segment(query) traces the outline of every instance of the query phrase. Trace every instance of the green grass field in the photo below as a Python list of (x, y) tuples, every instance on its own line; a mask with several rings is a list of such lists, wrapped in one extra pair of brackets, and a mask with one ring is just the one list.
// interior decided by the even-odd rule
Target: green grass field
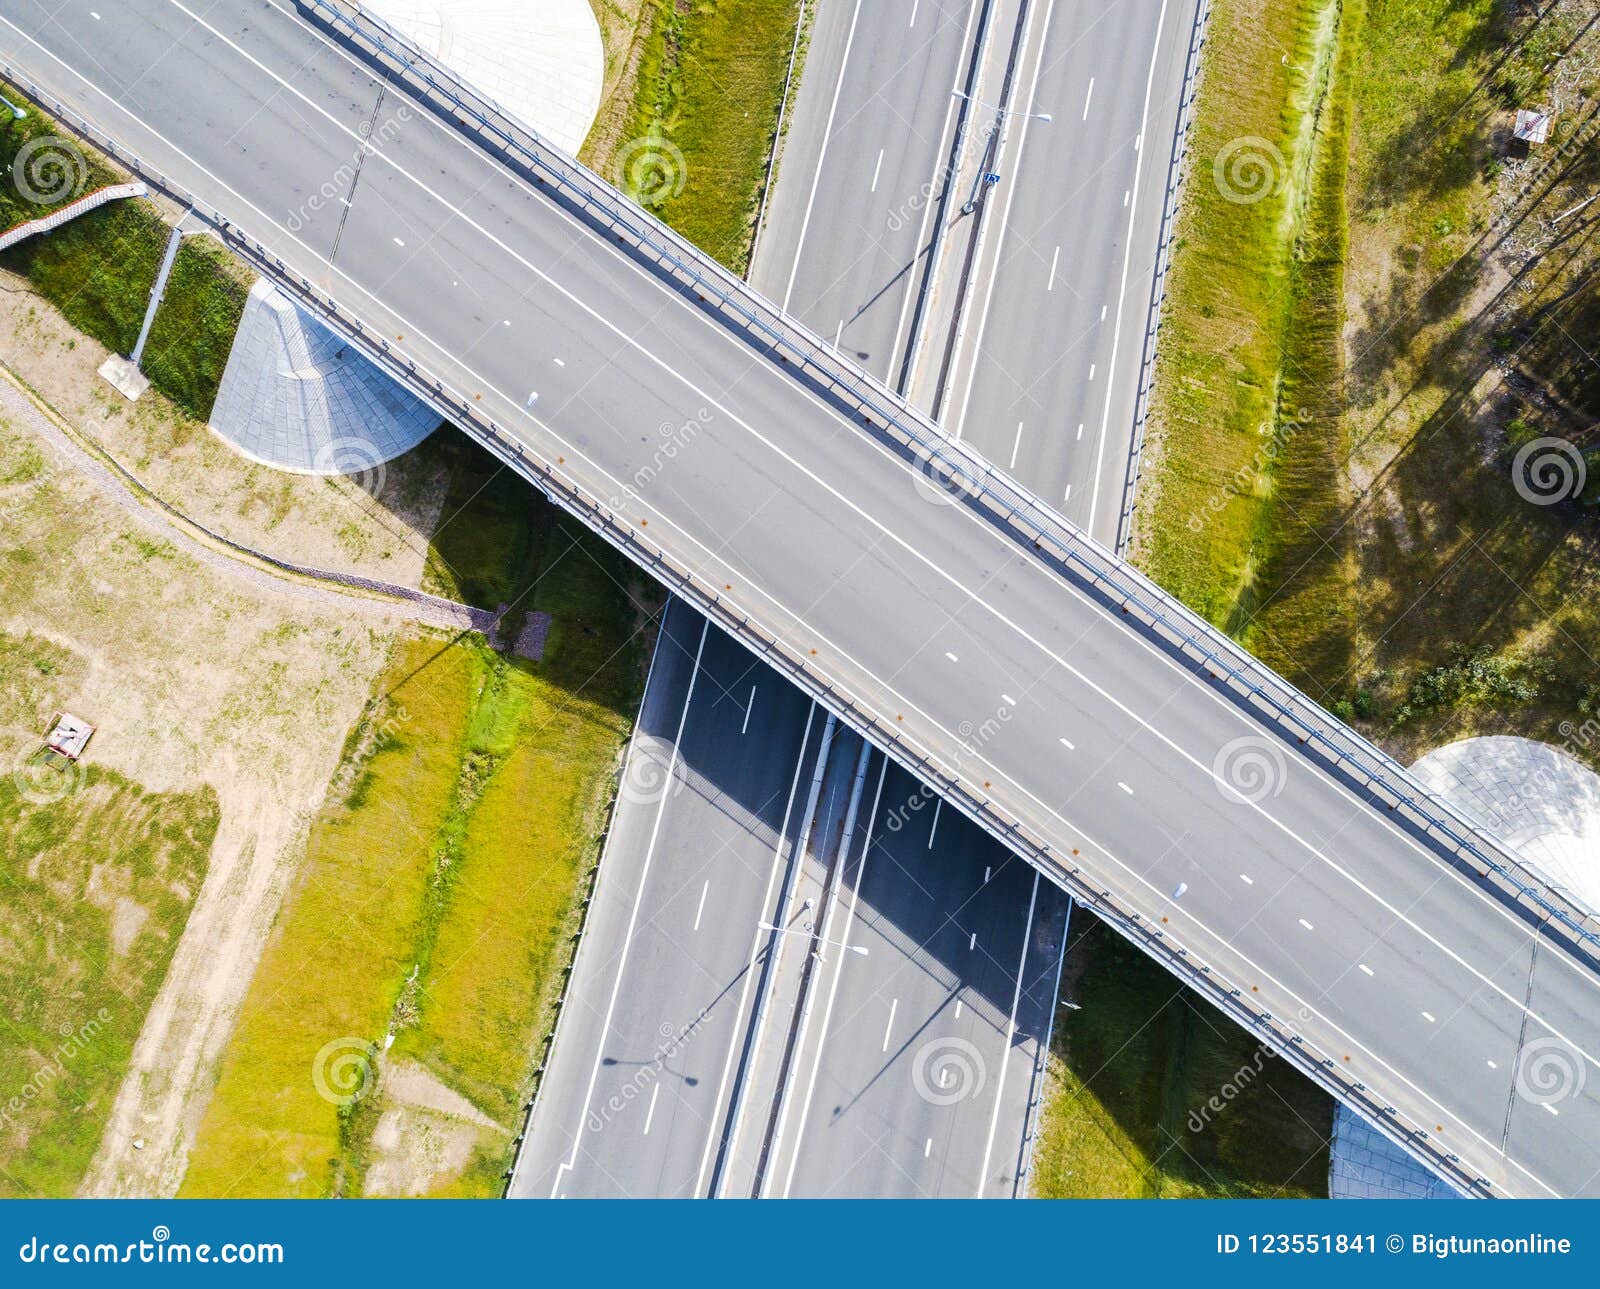
[[(1600, 40), (1580, 0), (1513, 13), (1486, 0), (1282, 0), (1262, 6), (1222, 2), (1209, 54), (1158, 373), (1151, 487), (1142, 500), (1140, 559), (1154, 576), (1345, 718), (1408, 758), (1442, 741), (1480, 731), (1517, 732), (1569, 744), (1561, 730), (1588, 705), (1600, 643), (1600, 597), (1589, 575), (1600, 548), (1592, 512), (1577, 504), (1536, 507), (1519, 496), (1511, 478), (1515, 450), (1539, 436), (1563, 437), (1600, 466), (1600, 367), (1582, 339), (1600, 318), (1591, 272), (1593, 230), (1576, 222), (1543, 253), (1529, 256), (1518, 242), (1600, 190), (1595, 148), (1597, 94), (1562, 68), (1593, 66)], [(1230, 203), (1212, 174), (1212, 161), (1238, 136), (1263, 138), (1280, 161), (1261, 201)], [(1567, 150), (1528, 154), (1507, 139), (1512, 108), (1545, 100), (1558, 75), (1570, 82), (1557, 130)]]
[[(88, 1170), (149, 1005), (160, 986), (203, 879), (218, 820), (217, 800), (209, 788), (183, 793), (151, 793), (103, 767), (66, 771), (42, 767), (14, 774), (10, 766), (0, 778), (0, 1064), (7, 1081), (0, 1089), (0, 1196), (71, 1196)], [(0, 634), (0, 727), (39, 727), (82, 666), (72, 653), (40, 637)]]
[(1223, 0), (1215, 5), (1190, 156), (1191, 176), (1179, 222), (1152, 407), (1153, 467), (1142, 498), (1137, 547), (1141, 563), (1163, 585), (1297, 679), (1339, 664), (1342, 642), (1327, 633), (1327, 601), (1280, 589), (1306, 562), (1338, 568), (1340, 496), (1329, 480), (1341, 458), (1336, 360), (1341, 313), (1343, 181), (1349, 80), (1344, 54), (1360, 6), (1328, 0)]
[[(74, 326), (113, 352), (127, 355), (135, 345), (170, 230), (150, 202), (134, 199), (114, 201), (0, 254), (0, 266), (24, 276), (43, 297), (55, 305)], [(249, 278), (220, 247), (201, 238), (190, 238), (180, 250), (146, 349), (144, 367), (154, 386), (190, 415), (202, 421), (208, 417), (243, 306)], [(54, 153), (80, 168), (81, 181), (64, 190), (64, 196), (123, 181), (97, 154), (67, 139), (63, 131), (35, 106), (20, 123), (0, 112), (0, 170), (10, 172), (21, 150), (55, 137)], [(39, 204), (25, 198), (15, 178), (0, 185), (0, 231), (37, 218), (64, 202)]]
[(646, 41), (634, 103), (617, 155), (601, 161), (607, 176), (695, 244), (739, 274), (746, 269), (758, 206), (778, 121), (799, 12), (798, 0), (699, 0), (691, 5), (670, 0), (650, 0)]
[(1326, 1094), (1256, 1044), (1246, 1031), (1181, 986), (1126, 941), (1087, 915), (1078, 913), (1065, 972), (1069, 993), (1082, 1010), (1058, 1012), (1051, 1056), (1051, 1090), (1040, 1123), (1033, 1173), (1033, 1194), (1048, 1198), (1300, 1197), (1325, 1195), (1333, 1103)]
[(166, 293), (154, 319), (144, 355), (143, 370), (153, 383), (189, 416), (203, 423), (210, 416), (253, 276), (219, 245), (207, 237), (186, 237), (175, 257)]
[(188, 1195), (361, 1195), (373, 1166), (390, 1167), (391, 1148), (375, 1134), (392, 1101), (373, 1086), (348, 1106), (324, 1096), (313, 1073), (342, 1051), (356, 1087), (376, 1070), (372, 1056), (391, 1038), (386, 1060), (420, 1065), (495, 1125), (477, 1132), (469, 1159), (427, 1176), (429, 1193), (496, 1195), (572, 944), (581, 879), (593, 865), (615, 765), (638, 702), (643, 661), (631, 571), (599, 540), (558, 514), (464, 439), (449, 444), (454, 482), (430, 561), (430, 579), (438, 589), (492, 605), (509, 602), (508, 637), (531, 611), (553, 619), (540, 662), (497, 653), (476, 637), (403, 639), (334, 780), (337, 794), (315, 826), (307, 866), (250, 991), (184, 1183)]

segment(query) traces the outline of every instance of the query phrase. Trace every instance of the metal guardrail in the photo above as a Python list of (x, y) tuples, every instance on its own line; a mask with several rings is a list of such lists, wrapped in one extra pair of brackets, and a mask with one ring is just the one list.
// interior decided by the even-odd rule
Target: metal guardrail
[(770, 355), (852, 407), (865, 424), (897, 436), (923, 472), (1013, 534), (1016, 540), (1082, 580), (1182, 656), (1223, 682), (1241, 705), (1340, 770), (1450, 853), (1495, 875), (1514, 899), (1528, 902), (1594, 951), (1600, 951), (1600, 920), (1549, 888), (1501, 843), (1443, 799), (1424, 788), (1387, 754), (1343, 724), (1147, 578), (1100, 546), (1059, 513), (964, 444), (952, 441), (902, 397), (836, 354), (825, 343), (744, 282), (634, 204), (584, 166), (559, 152), (352, 0), (298, 0), (352, 40), (368, 46), (403, 76), (444, 97), (458, 126), (472, 122), (506, 152), (530, 165), (534, 182), (543, 187), (545, 174), (616, 239), (650, 255), (652, 267), (693, 290), (697, 297), (761, 338)]
[[(306, 310), (351, 341), (367, 358), (516, 470), (545, 495), (660, 580), (1007, 846), (1021, 854), (1157, 961), (1287, 1060), (1367, 1116), (1401, 1146), (1469, 1194), (1490, 1196), (1494, 1190), (1433, 1135), (1376, 1098), (1337, 1061), (1201, 964), (1179, 945), (1020, 822), (1000, 814), (984, 794), (828, 678), (660, 549), (646, 544), (633, 526), (563, 477), (475, 407), (475, 402), (391, 351), (381, 329), (372, 327), (195, 194), (50, 96), (11, 65), (0, 63), (0, 78), (9, 81), (89, 142), (213, 223), (228, 245)], [(774, 357), (856, 406), (864, 423), (895, 437), (929, 477), (942, 482), (1069, 577), (1075, 578), (1227, 688), (1241, 705), (1276, 722), (1280, 730), (1364, 775), (1370, 790), (1398, 780), (1390, 809), (1405, 809), (1426, 833), (1479, 857), (1481, 851), (1417, 801), (1476, 831), (1452, 809), (1413, 783), (1393, 760), (1333, 718), (976, 454), (948, 440), (896, 395), (831, 354), (824, 345), (744, 284), (610, 189), (590, 171), (545, 145), (490, 105), (503, 125), (468, 103), (478, 97), (463, 86), (449, 100), (531, 165), (536, 185), (542, 171), (624, 242), (658, 253), (658, 264), (764, 336)], [(351, 7), (328, 0), (300, 0), (369, 42), (393, 32)], [(405, 70), (441, 94), (457, 81), (412, 49)], [(1502, 873), (1520, 895), (1543, 906), (1546, 893), (1508, 876), (1522, 867), (1508, 855), (1503, 865), (1479, 858), (1489, 872)], [(1584, 942), (1600, 947), (1600, 937), (1575, 914), (1544, 907)], [(1480, 834), (1480, 845), (1500, 849)]]
[(106, 185), (86, 193), (40, 218), (18, 224), (0, 232), (0, 252), (30, 238), (51, 231), (76, 218), (111, 201), (146, 195), (145, 184), (137, 183)]

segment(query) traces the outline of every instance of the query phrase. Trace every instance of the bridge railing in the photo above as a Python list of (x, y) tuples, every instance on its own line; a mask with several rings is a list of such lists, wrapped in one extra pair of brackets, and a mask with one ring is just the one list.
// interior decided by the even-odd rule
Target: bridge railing
[[(1189, 954), (1167, 931), (1152, 923), (1025, 824), (1000, 812), (982, 789), (819, 671), (810, 660), (723, 598), (722, 591), (644, 540), (638, 529), (554, 469), (479, 409), (477, 402), (391, 350), (384, 331), (339, 301), (210, 204), (88, 120), (54, 100), (15, 68), (0, 63), (0, 74), (89, 142), (214, 224), (231, 248), (311, 314), (352, 342), (369, 360), (477, 440), (629, 558), (646, 569), (1008, 847), (1027, 856), (1055, 881), (1264, 1043), (1381, 1127), (1393, 1140), (1470, 1194), (1492, 1195), (1492, 1183), (1474, 1173), (1442, 1139), (1375, 1096), (1344, 1068), (1349, 1055), (1322, 1052), (1284, 1018), (1275, 1016)], [(1295, 699), (1307, 709), (1305, 729), (1335, 721), (1133, 570), (1128, 568), (982, 459), (954, 444), (866, 375), (832, 363), (823, 344), (774, 310), (762, 320), (810, 370), (829, 373), (829, 385), (858, 397), (862, 415), (898, 437), (926, 471), (1029, 541), (1168, 641), (1205, 661), (1266, 713), (1288, 721)], [(695, 267), (699, 280), (728, 290), (729, 305), (757, 326), (757, 314), (773, 307), (710, 263)], [(614, 192), (604, 208), (636, 225), (641, 213)], [(1386, 764), (1405, 776), (1384, 754), (1347, 732), (1369, 754), (1375, 777)], [(685, 272), (699, 255), (674, 235), (647, 244), (686, 248)], [(608, 192), (592, 173), (557, 155), (555, 162)], [(302, 0), (310, 8), (333, 9), (329, 0)]]
[(1600, 951), (1600, 919), (1548, 886), (1480, 825), (1412, 778), (1393, 758), (1347, 726), (1136, 570), (1100, 546), (1053, 508), (965, 445), (949, 439), (919, 411), (857, 366), (843, 359), (811, 331), (584, 166), (548, 144), (385, 22), (350, 0), (299, 0), (337, 31), (369, 49), (417, 88), (445, 102), (454, 121), (470, 125), (531, 168), (536, 183), (545, 176), (618, 239), (654, 256), (658, 267), (761, 339), (774, 357), (826, 386), (865, 422), (897, 437), (931, 481), (977, 507), (1030, 548), (1049, 555), (1228, 689), (1243, 705), (1347, 776), (1449, 854), (1593, 951)]

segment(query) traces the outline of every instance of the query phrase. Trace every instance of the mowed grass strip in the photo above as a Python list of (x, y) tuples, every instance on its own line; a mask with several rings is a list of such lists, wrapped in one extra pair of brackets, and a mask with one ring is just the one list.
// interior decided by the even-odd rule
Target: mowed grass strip
[[(105, 768), (56, 769), (39, 765), (28, 771), (0, 774), (0, 1072), (0, 1196), (70, 1196), (88, 1170), (148, 1008), (160, 987), (202, 881), (220, 816), (212, 790), (155, 794)], [(0, 723), (9, 728), (40, 723), (56, 695), (80, 672), (83, 660), (40, 637), (0, 634)]]
[(741, 275), (747, 267), (758, 208), (779, 117), (800, 11), (798, 0), (698, 0), (692, 5), (673, 0), (651, 0), (650, 32), (644, 46), (633, 109), (614, 158), (600, 160), (607, 177), (711, 256)]
[(343, 1098), (370, 1086), (375, 1071), (362, 1053), (380, 1048), (422, 925), (438, 824), (448, 815), (457, 790), (463, 744), (480, 674), (472, 651), (429, 638), (406, 638), (398, 643), (369, 710), (350, 737), (335, 786), (346, 794), (330, 802), (312, 829), (302, 874), (263, 956), (222, 1062), (217, 1090), (204, 1116), (182, 1190), (194, 1196), (321, 1196), (344, 1193), (342, 1159), (351, 1107)]
[[(1342, 192), (1341, 96), (1349, 91), (1338, 72), (1343, 6), (1335, 0), (1220, 0), (1215, 4), (1191, 146), (1190, 167), (1165, 309), (1152, 410), (1151, 459), (1138, 519), (1137, 558), (1154, 578), (1210, 620), (1253, 643), (1251, 630), (1276, 558), (1305, 559), (1304, 551), (1283, 552), (1285, 542), (1303, 538), (1314, 548), (1332, 538), (1338, 495), (1327, 483), (1337, 452), (1337, 368), (1327, 361), (1339, 337), (1337, 276), (1341, 260), (1342, 208), (1326, 209)], [(1278, 656), (1291, 662), (1299, 638), (1282, 642)]]
[(634, 635), (635, 610), (624, 586), (633, 573), (573, 521), (554, 516), (529, 608), (552, 618), (542, 661), (492, 656), (468, 743), (467, 761), (482, 784), (469, 804), (438, 897), (437, 925), (416, 982), (414, 1022), (399, 1031), (394, 1056), (415, 1058), (499, 1125), (504, 1136), (487, 1135), (462, 1176), (442, 1179), (433, 1194), (497, 1195), (531, 1086), (531, 1069), (553, 1024), (563, 968), (571, 959), (584, 879), (598, 860), (599, 840), (614, 783), (612, 773), (639, 699), (642, 644)]
[(1041, 1117), (1032, 1177), (1033, 1193), (1044, 1198), (1325, 1197), (1333, 1104), (1328, 1096), (1097, 920), (1078, 913), (1065, 973), (1071, 997), (1082, 1009), (1059, 1012), (1052, 1041), (1050, 1094)]
[(246, 301), (253, 275), (220, 246), (204, 236), (187, 236), (176, 254), (165, 294), (155, 316), (143, 358), (143, 370), (153, 383), (189, 416), (202, 423), (209, 418)]

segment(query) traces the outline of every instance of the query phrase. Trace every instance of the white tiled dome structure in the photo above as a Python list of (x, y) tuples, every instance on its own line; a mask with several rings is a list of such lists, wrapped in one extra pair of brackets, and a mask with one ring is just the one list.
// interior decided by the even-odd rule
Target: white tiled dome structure
[(1434, 750), (1416, 762), (1410, 773), (1515, 850), (1523, 862), (1566, 898), (1591, 911), (1600, 910), (1600, 777), (1565, 753), (1543, 742), (1511, 736), (1489, 736), (1462, 740)]
[(364, 9), (390, 24), (548, 142), (575, 156), (598, 112), (604, 77), (604, 52), (599, 27), (588, 0), (363, 0)]
[(327, 475), (360, 474), (413, 448), (442, 423), (438, 414), (389, 378), (350, 345), (300, 309), (268, 281), (258, 280), (249, 293), (210, 419), (211, 428), (231, 446), (253, 460), (288, 472)]
[[(1412, 775), (1513, 849), (1528, 868), (1569, 900), (1589, 910), (1600, 910), (1600, 776), (1549, 744), (1512, 736), (1486, 736), (1459, 741), (1431, 751), (1412, 766)], [(1447, 1198), (1459, 1193), (1416, 1161), (1356, 1113), (1342, 1106), (1336, 1107), (1328, 1189), (1332, 1198)]]
[[(440, 423), (438, 416), (270, 285), (258, 281), (249, 296), (212, 413), (211, 428), (249, 458), (287, 471), (324, 474), (359, 474), (414, 447)], [(575, 155), (598, 112), (604, 77), (604, 53), (598, 24), (587, 0), (364, 0), (364, 8), (403, 34), (545, 140)]]

